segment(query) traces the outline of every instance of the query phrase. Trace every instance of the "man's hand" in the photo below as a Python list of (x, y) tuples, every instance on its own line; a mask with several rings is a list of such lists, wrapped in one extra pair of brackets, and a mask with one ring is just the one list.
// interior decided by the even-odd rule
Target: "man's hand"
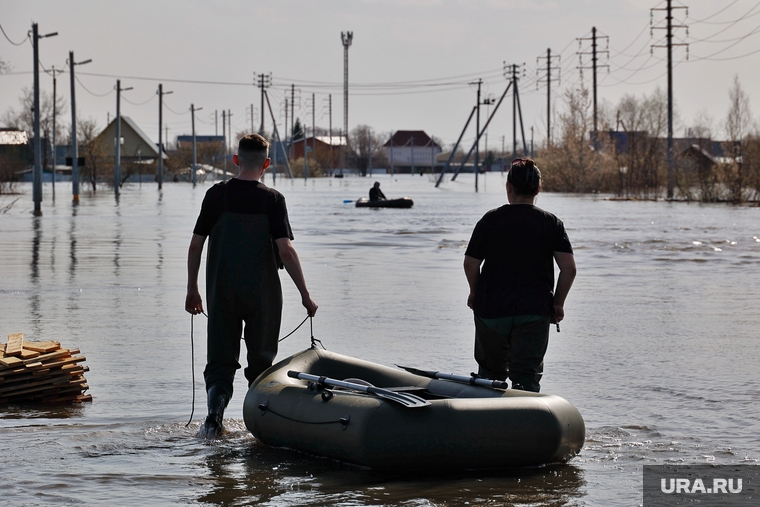
[(319, 306), (312, 300), (310, 296), (306, 296), (308, 297), (302, 299), (302, 304), (307, 310), (309, 316), (314, 317)]
[(201, 295), (198, 291), (191, 291), (189, 290), (186, 297), (186, 304), (185, 308), (187, 312), (193, 315), (204, 313)]

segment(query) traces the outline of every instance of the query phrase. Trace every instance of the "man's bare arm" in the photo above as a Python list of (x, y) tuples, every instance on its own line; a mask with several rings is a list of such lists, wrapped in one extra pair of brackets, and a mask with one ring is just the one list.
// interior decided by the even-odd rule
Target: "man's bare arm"
[(311, 299), (306, 283), (298, 255), (289, 238), (278, 238), (276, 242), (281, 260), (286, 270), (296, 286), (302, 298), (302, 305), (306, 308), (309, 315), (313, 317), (318, 309), (318, 305)]
[(466, 255), (465, 255), (463, 264), (464, 270), (469, 286), (469, 293), (467, 303), (468, 307), (472, 308), (475, 292), (480, 274), (480, 267), (482, 263), (482, 260)]
[(558, 278), (553, 302), (554, 312), (554, 316), (557, 323), (563, 320), (564, 316), (564, 307), (565, 301), (575, 278), (577, 270), (573, 254), (564, 252), (554, 252), (554, 257), (560, 271)]
[(193, 234), (188, 251), (188, 259), (187, 263), (188, 275), (186, 302), (186, 311), (195, 315), (203, 312), (203, 306), (201, 297), (198, 286), (198, 277), (201, 263), (203, 247), (207, 236), (202, 236), (197, 234)]

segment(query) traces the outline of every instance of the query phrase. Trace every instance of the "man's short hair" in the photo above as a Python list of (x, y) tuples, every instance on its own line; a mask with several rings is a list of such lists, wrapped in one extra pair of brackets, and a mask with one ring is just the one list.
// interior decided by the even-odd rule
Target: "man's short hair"
[(270, 145), (269, 141), (259, 134), (249, 134), (240, 139), (238, 147), (238, 157), (241, 163), (245, 165), (262, 165), (268, 157), (268, 150)]

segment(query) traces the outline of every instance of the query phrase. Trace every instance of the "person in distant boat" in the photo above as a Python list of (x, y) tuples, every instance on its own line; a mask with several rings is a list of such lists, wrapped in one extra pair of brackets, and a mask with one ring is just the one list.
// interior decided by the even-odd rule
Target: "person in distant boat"
[[(476, 330), (475, 358), (479, 365), (479, 375), (496, 380), (510, 379), (513, 389), (539, 392), (545, 354), (547, 350), (550, 324), (563, 321), (565, 300), (576, 276), (576, 267), (571, 244), (562, 221), (554, 215), (535, 206), (534, 202), (541, 189), (541, 172), (531, 158), (513, 160), (508, 174), (506, 187), (509, 204), (487, 212), (475, 226), (464, 259), (464, 270), (470, 288), (467, 304), (473, 310)], [(554, 261), (559, 266), (559, 276), (554, 287)]]
[(195, 315), (203, 312), (203, 303), (198, 286), (198, 277), (205, 240), (209, 237), (206, 271), (206, 297), (208, 306), (207, 363), (204, 373), (208, 402), (208, 415), (198, 434), (201, 438), (217, 438), (222, 432), (223, 413), (233, 393), (233, 381), (239, 362), (241, 334), (246, 343), (247, 367), (244, 372), (249, 385), (272, 364), (277, 352), (282, 306), (282, 293), (278, 269), (285, 268), (296, 286), (309, 316), (314, 316), (318, 307), (308, 291), (298, 255), (291, 242), (293, 236), (283, 195), (259, 181), (271, 162), (268, 156), (269, 142), (257, 133), (242, 137), (233, 161), (239, 168), (239, 175), (229, 180), (216, 184), (207, 191), (194, 230), (188, 253), (188, 281), (185, 311)]
[(383, 193), (380, 189), (380, 182), (375, 182), (373, 186), (369, 191), (369, 200), (372, 201), (387, 200), (386, 196)]

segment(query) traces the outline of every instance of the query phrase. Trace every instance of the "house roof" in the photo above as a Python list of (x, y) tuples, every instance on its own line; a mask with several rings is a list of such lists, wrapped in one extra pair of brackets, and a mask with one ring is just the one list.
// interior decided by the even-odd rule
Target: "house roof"
[(158, 151), (157, 144), (152, 141), (139, 127), (130, 117), (121, 116), (122, 120), (130, 126), (141, 139), (144, 143), (151, 147), (153, 147), (155, 151), (155, 155), (158, 155)]
[[(122, 129), (126, 128), (132, 131), (139, 139), (143, 143), (147, 149), (152, 151), (144, 155), (147, 157), (157, 157), (159, 153), (157, 143), (153, 142), (139, 127), (130, 117), (121, 115), (122, 125)], [(106, 132), (110, 132), (114, 136), (116, 118), (114, 118), (103, 130), (97, 137), (102, 140), (105, 140)], [(167, 159), (167, 155), (163, 152), (162, 158)], [(123, 131), (121, 136), (124, 137)]]
[(26, 131), (11, 129), (0, 129), (0, 145), (23, 145), (28, 144), (28, 139)]
[(395, 147), (409, 146), (426, 147), (441, 147), (430, 138), (423, 130), (398, 130), (393, 135), (384, 145), (384, 147), (390, 147), (391, 145)]

